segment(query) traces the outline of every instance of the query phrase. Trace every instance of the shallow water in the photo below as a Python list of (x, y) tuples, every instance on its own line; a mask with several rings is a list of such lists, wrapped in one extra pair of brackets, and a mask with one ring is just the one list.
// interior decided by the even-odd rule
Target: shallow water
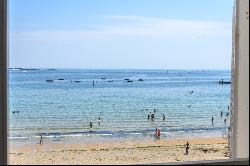
[[(100, 139), (111, 138), (141, 138), (152, 137), (156, 127), (160, 128), (162, 138), (175, 138), (208, 136), (221, 136), (226, 130), (229, 125), (229, 119), (226, 115), (230, 101), (230, 97), (231, 85), (219, 85), (218, 81), (222, 79), (229, 81), (231, 77), (230, 71), (218, 70), (136, 70), (78, 70), (60, 69), (54, 70), (41, 69), (37, 70), (22, 70), (10, 71), (9, 98), (9, 137), (13, 140), (34, 137), (41, 134), (45, 137), (83, 137), (87, 139), (100, 138)], [(148, 114), (154, 110), (156, 109), (155, 117), (154, 121), (147, 118)], [(89, 126), (90, 121), (94, 121), (92, 130)], [(214, 117), (214, 126), (211, 125), (211, 117)], [(96, 122), (99, 116), (101, 118), (100, 125)], [(223, 111), (223, 117), (220, 117), (220, 111)], [(163, 122), (163, 113), (167, 118)], [(134, 80), (128, 83), (125, 79)], [(54, 82), (46, 82), (46, 80), (54, 80)], [(228, 123), (224, 124), (225, 117)], [(144, 81), (137, 81), (142, 78)], [(195, 93), (188, 93), (191, 91)]]

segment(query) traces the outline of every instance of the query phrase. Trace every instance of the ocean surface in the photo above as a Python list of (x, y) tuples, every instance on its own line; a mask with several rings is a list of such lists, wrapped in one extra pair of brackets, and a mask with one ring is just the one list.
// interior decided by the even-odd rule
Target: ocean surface
[[(218, 82), (222, 79), (229, 82), (231, 78), (231, 72), (228, 70), (89, 70), (67, 69), (39, 69), (33, 70), (23, 69), (9, 70), (9, 139), (14, 141), (17, 140), (25, 142), (27, 139), (38, 138), (40, 134), (45, 138), (50, 138), (56, 140), (71, 140), (75, 138), (79, 140), (94, 140), (130, 138), (140, 139), (143, 138), (152, 138), (156, 128), (161, 129), (161, 139), (168, 139), (197, 137), (220, 136), (226, 131), (229, 124), (230, 115), (226, 116), (230, 102), (231, 85), (219, 85)], [(148, 114), (153, 113), (155, 108), (155, 120), (148, 119)], [(214, 117), (214, 126), (211, 122), (212, 117)], [(90, 128), (91, 120), (94, 126)], [(163, 122), (163, 113), (166, 118)], [(223, 110), (223, 116), (219, 115)], [(98, 123), (98, 117), (100, 117), (100, 123)], [(228, 120), (224, 124), (224, 119)], [(48, 82), (45, 80), (54, 80)]]

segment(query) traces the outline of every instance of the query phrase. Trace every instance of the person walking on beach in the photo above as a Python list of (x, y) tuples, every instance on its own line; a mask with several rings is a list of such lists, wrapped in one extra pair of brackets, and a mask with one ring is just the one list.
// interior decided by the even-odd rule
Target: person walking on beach
[(212, 125), (214, 125), (214, 117), (212, 117), (212, 121), (211, 119), (212, 122)]
[(40, 139), (39, 144), (42, 145), (43, 143), (43, 139), (42, 135), (40, 135)]
[(185, 146), (186, 146), (185, 150), (186, 148), (186, 151), (185, 155), (188, 155), (189, 145), (188, 141)]

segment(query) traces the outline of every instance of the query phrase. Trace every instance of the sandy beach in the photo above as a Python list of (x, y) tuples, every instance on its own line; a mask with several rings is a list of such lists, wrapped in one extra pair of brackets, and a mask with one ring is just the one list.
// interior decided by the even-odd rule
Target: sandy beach
[[(151, 140), (139, 141), (127, 141), (129, 140), (121, 141), (96, 143), (76, 144), (64, 144), (63, 142), (56, 144), (52, 144), (17, 146), (10, 145), (9, 150), (9, 164), (19, 165), (26, 164), (85, 164), (89, 165), (98, 164), (108, 164), (112, 165), (117, 164), (139, 164), (150, 163), (173, 162), (204, 160), (227, 159), (227, 140), (220, 138), (192, 138), (194, 139), (183, 140), (163, 140), (155, 141)], [(190, 145), (189, 154), (185, 156), (185, 145), (188, 140)]]

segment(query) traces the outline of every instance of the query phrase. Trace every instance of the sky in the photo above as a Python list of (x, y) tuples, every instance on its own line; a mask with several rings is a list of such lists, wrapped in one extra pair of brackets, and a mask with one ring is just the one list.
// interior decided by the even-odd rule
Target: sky
[(232, 39), (232, 15), (234, 0), (9, 0), (9, 59), (10, 67), (41, 68), (72, 68), (95, 69), (230, 69), (231, 65)]

